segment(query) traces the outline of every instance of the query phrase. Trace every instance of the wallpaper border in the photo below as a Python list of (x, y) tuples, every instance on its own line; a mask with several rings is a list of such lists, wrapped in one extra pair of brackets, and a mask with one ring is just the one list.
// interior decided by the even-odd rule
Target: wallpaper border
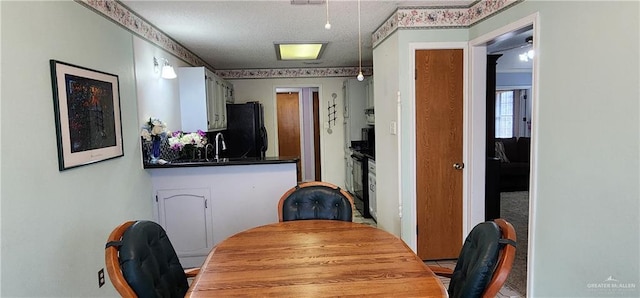
[[(358, 73), (358, 67), (306, 68), (265, 69), (243, 69), (217, 70), (169, 36), (157, 28), (123, 4), (114, 0), (75, 0), (75, 1), (104, 16), (119, 25), (154, 44), (182, 60), (194, 66), (205, 66), (224, 79), (249, 79), (282, 78), (340, 77), (355, 77)], [(484, 0), (475, 2), (468, 7), (437, 7), (433, 8), (417, 7), (398, 8), (372, 35), (373, 44), (374, 48), (398, 29), (467, 28), (523, 0)], [(362, 68), (363, 74), (372, 76), (372, 67)]]

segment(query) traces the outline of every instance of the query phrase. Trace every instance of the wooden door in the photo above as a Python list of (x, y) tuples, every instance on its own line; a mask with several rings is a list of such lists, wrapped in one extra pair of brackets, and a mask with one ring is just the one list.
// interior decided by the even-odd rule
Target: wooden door
[[(278, 140), (279, 156), (286, 156), (291, 157), (296, 156), (301, 158), (300, 125), (299, 98), (299, 93), (289, 92), (291, 93), (277, 93)], [(301, 163), (300, 159), (297, 163), (297, 169), (298, 181), (301, 181)]]
[(463, 84), (463, 49), (447, 49), (443, 50), (416, 50), (416, 150), (417, 238), (418, 255), (425, 260), (457, 258), (462, 245), (462, 170), (454, 168), (455, 164), (462, 164)]

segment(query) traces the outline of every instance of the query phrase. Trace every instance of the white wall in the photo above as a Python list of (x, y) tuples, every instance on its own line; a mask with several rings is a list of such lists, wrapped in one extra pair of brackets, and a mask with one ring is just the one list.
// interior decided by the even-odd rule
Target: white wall
[[(401, 237), (411, 247), (415, 246), (415, 207), (415, 182), (406, 177), (411, 177), (416, 165), (410, 160), (416, 158), (410, 147), (415, 146), (412, 141), (415, 137), (415, 112), (410, 101), (416, 96), (411, 88), (414, 75), (411, 44), (430, 42), (455, 42), (468, 40), (467, 29), (434, 29), (432, 30), (399, 30), (374, 49), (374, 86), (376, 114), (376, 170), (378, 214), (378, 222), (380, 227)], [(399, 135), (391, 135), (390, 130), (391, 121), (398, 121)], [(399, 90), (402, 103), (400, 119), (397, 114), (397, 94)], [(402, 203), (402, 219), (398, 211)]]
[[(2, 293), (2, 255), (2, 235), (1, 230), (2, 232), (2, 221), (0, 218), (0, 297)], [(2, 171), (0, 170), (0, 216), (2, 213), (2, 195), (1, 191), (2, 187)], [(0, 133), (3, 127), (1, 119), (2, 119), (2, 104), (0, 104)], [(2, 59), (2, 48), (0, 45), (0, 66)], [(2, 154), (0, 154), (0, 169), (2, 168)], [(0, 81), (0, 96), (2, 93), (2, 85)], [(0, 17), (2, 14), (2, 5), (0, 5)], [(0, 148), (2, 148), (2, 140), (0, 137)], [(0, 20), (0, 33), (2, 28), (2, 23)], [(2, 76), (0, 73), (0, 79)]]
[[(640, 162), (639, 79), (640, 58), (639, 37), (640, 2), (578, 1), (525, 1), (471, 28), (470, 35), (475, 38), (536, 12), (540, 15), (537, 61), (539, 74), (538, 101), (534, 103), (534, 143), (532, 165), (535, 169), (532, 188), (534, 194), (533, 217), (530, 228), (533, 245), (530, 250), (530, 297), (639, 296), (640, 276), (639, 242)], [(625, 284), (632, 283), (636, 286), (630, 291), (607, 288), (591, 289), (588, 284), (602, 284), (610, 276)]]
[[(541, 16), (538, 60), (539, 74), (539, 102), (534, 104), (535, 140), (532, 163), (536, 169), (531, 190), (535, 194), (531, 229), (536, 232), (532, 235), (530, 295), (540, 297), (598, 296), (609, 295), (638, 296), (639, 270), (639, 242), (640, 160), (639, 81), (638, 2), (588, 2), (524, 1), (468, 29), (430, 30), (408, 30), (396, 32), (398, 45), (399, 87), (403, 100), (401, 122), (401, 176), (409, 175), (412, 165), (406, 161), (413, 136), (407, 128), (413, 112), (404, 104), (413, 75), (407, 50), (412, 42), (468, 41), (539, 11)], [(377, 126), (387, 127), (389, 119), (394, 119), (392, 105), (381, 96), (383, 85), (393, 88), (396, 83), (380, 79), (381, 65), (393, 63), (395, 58), (383, 57), (394, 52), (392, 44), (396, 42), (391, 36), (374, 50), (376, 109)], [(376, 143), (378, 177), (398, 167), (393, 152), (395, 145), (393, 141)], [(601, 283), (609, 277), (637, 287), (630, 292), (624, 292), (590, 289), (588, 284)], [(415, 187), (412, 181), (403, 180), (401, 186), (404, 207), (414, 199), (408, 195)], [(403, 221), (402, 230), (403, 240), (413, 236), (405, 233), (416, 223)], [(394, 207), (388, 200), (396, 199), (381, 195), (378, 204)], [(393, 184), (384, 181), (377, 185), (393, 188)], [(387, 189), (389, 196), (398, 190)]]
[[(154, 117), (164, 121), (170, 131), (174, 131), (181, 130), (181, 121), (178, 79), (167, 79), (161, 78), (160, 73), (154, 72), (153, 57), (167, 59), (177, 72), (177, 68), (190, 65), (152, 44), (146, 40), (134, 35), (133, 42), (135, 63), (136, 89), (138, 101), (138, 118), (140, 125), (150, 117)], [(162, 67), (162, 61), (158, 61)]]
[[(108, 279), (105, 286), (98, 288), (97, 271), (104, 266), (104, 247), (106, 238), (114, 227), (127, 219), (152, 219), (151, 186), (149, 175), (141, 168), (138, 120), (134, 79), (134, 58), (131, 34), (76, 2), (67, 1), (51, 2), (16, 2), (0, 1), (2, 34), (1, 118), (2, 136), (1, 194), (2, 198), (1, 223), (2, 249), (1, 253), (2, 289), (0, 296), (7, 297), (25, 296), (80, 297), (117, 296)], [(121, 103), (124, 156), (106, 161), (61, 172), (58, 171), (56, 136), (49, 58), (118, 75)]]
[(389, 37), (373, 51), (374, 67), (374, 99), (376, 128), (375, 132), (376, 148), (376, 183), (377, 221), (378, 227), (400, 236), (401, 230), (399, 212), (399, 188), (398, 149), (399, 135), (392, 135), (389, 131), (390, 122), (395, 121), (400, 128), (401, 121), (396, 114), (399, 85), (398, 74), (398, 62), (399, 58), (398, 49), (398, 32)]
[(318, 87), (320, 103), (320, 119), (321, 123), (320, 136), (320, 146), (322, 166), (322, 180), (344, 187), (345, 178), (344, 147), (344, 140), (343, 116), (338, 112), (336, 123), (337, 127), (332, 125), (332, 134), (328, 133), (325, 125), (328, 124), (327, 103), (332, 101), (331, 93), (337, 93), (336, 103), (338, 111), (342, 111), (342, 83), (345, 78), (303, 78), (299, 79), (263, 79), (229, 80), (234, 86), (236, 104), (251, 101), (260, 101), (264, 107), (265, 126), (268, 133), (268, 145), (267, 156), (278, 156), (277, 145), (276, 98), (275, 93), (276, 88), (294, 87), (298, 88), (307, 87)]

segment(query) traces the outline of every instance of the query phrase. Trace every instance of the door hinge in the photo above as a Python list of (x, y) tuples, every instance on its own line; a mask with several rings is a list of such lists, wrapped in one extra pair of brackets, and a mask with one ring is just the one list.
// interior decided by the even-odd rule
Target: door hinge
[(206, 198), (204, 202), (205, 204), (205, 209), (208, 208), (207, 200), (208, 201)]
[(416, 225), (416, 235), (419, 235), (418, 230), (418, 225)]
[(417, 68), (415, 68), (414, 71), (414, 80), (417, 80)]

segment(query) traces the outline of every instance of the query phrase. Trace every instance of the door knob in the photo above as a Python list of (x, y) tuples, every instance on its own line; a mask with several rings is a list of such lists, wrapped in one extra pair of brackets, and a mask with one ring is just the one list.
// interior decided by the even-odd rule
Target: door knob
[(458, 170), (462, 170), (464, 167), (464, 163), (454, 163), (453, 166), (454, 169)]

